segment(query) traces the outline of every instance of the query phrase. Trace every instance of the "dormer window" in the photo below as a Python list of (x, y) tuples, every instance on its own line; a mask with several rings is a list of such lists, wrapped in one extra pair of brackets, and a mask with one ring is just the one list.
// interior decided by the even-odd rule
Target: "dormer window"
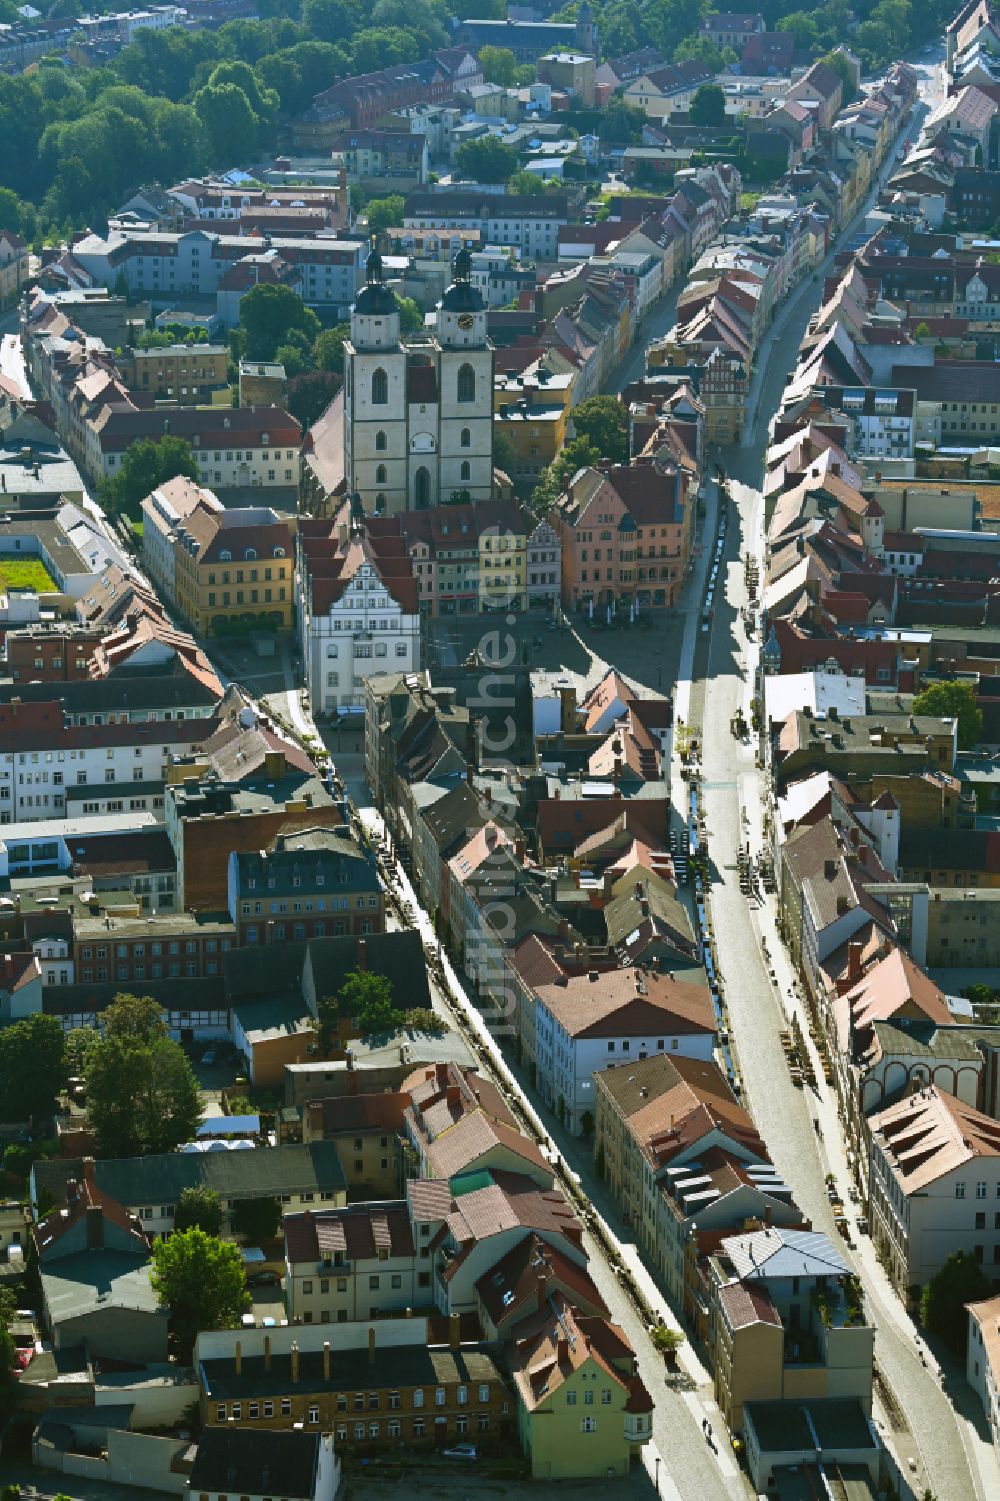
[(273, 554), (274, 558), (285, 558), (285, 549), (282, 547), (275, 547), (273, 550)]
[(263, 432), (261, 436), (262, 445), (266, 446), (269, 445), (269, 432)]
[(249, 561), (253, 561), (257, 559), (257, 555), (256, 550), (252, 548), (245, 549), (245, 559)]
[(231, 551), (227, 550), (220, 551), (220, 560), (224, 562), (228, 562), (232, 560), (232, 556)]

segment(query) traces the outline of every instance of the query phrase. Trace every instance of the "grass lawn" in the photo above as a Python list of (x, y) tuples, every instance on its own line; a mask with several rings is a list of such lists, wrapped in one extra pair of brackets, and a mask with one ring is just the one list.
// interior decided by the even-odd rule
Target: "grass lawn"
[(50, 592), (58, 592), (58, 587), (41, 561), (35, 558), (26, 558), (18, 559), (0, 556), (0, 587), (27, 589), (34, 589), (37, 593)]
[(141, 538), (144, 532), (144, 521), (140, 519), (141, 520), (131, 520), (130, 522), (131, 528), (134, 534)]

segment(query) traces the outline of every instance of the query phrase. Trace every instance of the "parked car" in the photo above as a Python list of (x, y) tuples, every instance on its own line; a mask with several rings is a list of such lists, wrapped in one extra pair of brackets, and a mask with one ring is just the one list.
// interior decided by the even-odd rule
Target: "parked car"
[(215, 1064), (218, 1058), (218, 1050), (213, 1047), (209, 1047), (201, 1056), (200, 1061), (203, 1066), (209, 1066)]
[(262, 1270), (251, 1274), (247, 1278), (248, 1285), (253, 1287), (272, 1286), (280, 1286), (282, 1280), (278, 1272), (271, 1270)]
[(475, 1445), (467, 1443), (461, 1443), (441, 1451), (443, 1457), (475, 1461), (477, 1458), (477, 1450)]

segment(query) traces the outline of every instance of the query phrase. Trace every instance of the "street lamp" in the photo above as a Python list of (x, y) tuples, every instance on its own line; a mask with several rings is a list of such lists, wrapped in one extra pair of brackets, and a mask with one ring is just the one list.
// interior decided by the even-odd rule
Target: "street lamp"
[(657, 1497), (660, 1497), (659, 1476), (661, 1458), (659, 1454), (657, 1454), (654, 1459), (655, 1467), (655, 1488)]

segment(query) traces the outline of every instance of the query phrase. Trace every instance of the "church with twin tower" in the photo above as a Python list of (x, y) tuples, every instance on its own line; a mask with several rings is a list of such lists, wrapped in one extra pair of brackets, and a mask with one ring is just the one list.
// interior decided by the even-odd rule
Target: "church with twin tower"
[(373, 248), (366, 262), (366, 282), (351, 309), (350, 337), (344, 347), (344, 452), (347, 492), (360, 500), (366, 514), (389, 514), (432, 507), (458, 494), (476, 501), (491, 499), (493, 484), (493, 414), (494, 350), (487, 336), (486, 311), (481, 294), (471, 285), (471, 256), (464, 247), (454, 258), (452, 282), (437, 305), (437, 328), (402, 335), (394, 293), (384, 283), (381, 256)]

